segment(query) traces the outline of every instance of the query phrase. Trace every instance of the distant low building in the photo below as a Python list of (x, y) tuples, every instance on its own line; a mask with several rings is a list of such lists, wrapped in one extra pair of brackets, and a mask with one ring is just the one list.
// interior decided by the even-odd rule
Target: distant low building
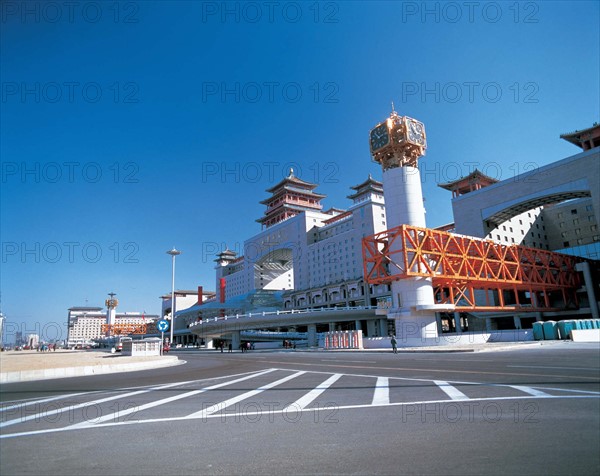
[[(182, 310), (188, 309), (196, 305), (209, 301), (214, 301), (216, 294), (214, 291), (204, 291), (203, 286), (198, 286), (197, 290), (176, 290), (174, 294), (175, 313), (177, 313)], [(196, 320), (188, 315), (186, 318), (178, 318), (175, 320), (174, 339), (175, 344), (193, 344), (197, 343), (197, 336), (193, 335), (189, 330), (189, 325)], [(161, 296), (161, 318), (166, 319), (170, 321), (172, 316), (172, 297), (170, 293)], [(157, 335), (156, 329), (148, 329), (147, 334), (153, 335)]]
[[(73, 307), (68, 309), (67, 342), (71, 345), (78, 343), (89, 342), (100, 339), (106, 335), (102, 328), (107, 322), (107, 311), (100, 307)], [(149, 326), (154, 330), (154, 324), (160, 317), (155, 314), (147, 314), (144, 312), (117, 312), (115, 318), (115, 325), (144, 325)]]

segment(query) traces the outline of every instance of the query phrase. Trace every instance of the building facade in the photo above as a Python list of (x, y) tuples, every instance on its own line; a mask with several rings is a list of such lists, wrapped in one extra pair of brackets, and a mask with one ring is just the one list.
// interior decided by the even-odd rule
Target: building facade
[[(86, 307), (73, 307), (68, 309), (67, 326), (67, 341), (68, 345), (74, 345), (78, 343), (86, 343), (103, 338), (106, 333), (102, 331), (102, 326), (107, 324), (107, 311), (100, 307)], [(120, 325), (144, 325), (153, 327), (159, 316), (142, 312), (125, 312), (121, 313), (117, 312), (115, 315), (115, 324)]]
[[(362, 239), (388, 229), (382, 182), (369, 177), (361, 183), (352, 187), (347, 208), (323, 209), (321, 202), (325, 195), (316, 191), (317, 185), (301, 180), (290, 171), (289, 175), (267, 191), (270, 195), (261, 202), (267, 209), (257, 221), (263, 227), (260, 232), (244, 241), (244, 249), (239, 252), (225, 249), (216, 258), (215, 297), (181, 311), (187, 325), (205, 318), (271, 310), (321, 310), (329, 308), (375, 307), (382, 311), (366, 320), (347, 323), (354, 329), (362, 328), (366, 336), (383, 336), (394, 330), (384, 315), (392, 303), (391, 285), (367, 285), (363, 276)], [(465, 178), (439, 185), (452, 192), (454, 221), (438, 229), (494, 241), (506, 245), (517, 245), (572, 254), (595, 260), (600, 256), (598, 224), (600, 210), (600, 148), (597, 143), (600, 135), (600, 125), (581, 134), (569, 135), (569, 142), (579, 143), (584, 152), (501, 182), (476, 171)], [(439, 332), (453, 332), (496, 329), (502, 320), (502, 329), (528, 327), (532, 321), (561, 317), (557, 315), (528, 314), (524, 325), (517, 316), (439, 312), (437, 318)], [(598, 286), (598, 266), (591, 264), (582, 293), (594, 297), (590, 290)], [(597, 313), (597, 304), (583, 297), (578, 316)]]
[(363, 280), (362, 250), (361, 245), (362, 238), (386, 229), (386, 218), (382, 184), (370, 176), (363, 182), (351, 188), (352, 192), (348, 197), (351, 202), (348, 208), (331, 208), (323, 211), (320, 201), (326, 196), (313, 191), (317, 185), (306, 182), (294, 176), (292, 170), (287, 178), (266, 191), (272, 195), (261, 203), (266, 205), (264, 216), (257, 220), (263, 227), (262, 231), (244, 242), (244, 254), (240, 256), (231, 250), (225, 250), (216, 258), (216, 298), (220, 302), (259, 291), (284, 291), (282, 309), (299, 309), (341, 306), (355, 306), (376, 305), (378, 300), (390, 295), (388, 286), (366, 286)]

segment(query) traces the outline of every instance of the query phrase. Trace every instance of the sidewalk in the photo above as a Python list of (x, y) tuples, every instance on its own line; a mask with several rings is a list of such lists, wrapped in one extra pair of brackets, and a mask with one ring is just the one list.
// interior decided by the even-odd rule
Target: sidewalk
[(0, 353), (0, 384), (72, 377), (95, 375), (111, 373), (137, 371), (171, 366), (183, 363), (175, 356), (134, 357), (97, 350), (85, 351), (60, 350), (47, 352), (27, 351), (9, 351)]

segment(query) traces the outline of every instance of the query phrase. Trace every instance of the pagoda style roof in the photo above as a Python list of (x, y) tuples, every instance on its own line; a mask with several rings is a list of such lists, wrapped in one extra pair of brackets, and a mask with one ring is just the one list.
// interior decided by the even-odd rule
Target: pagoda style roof
[(260, 203), (268, 206), (262, 218), (255, 220), (263, 225), (271, 226), (275, 222), (279, 222), (305, 211), (320, 211), (322, 208), (320, 201), (327, 196), (313, 191), (318, 185), (304, 181), (294, 176), (292, 168), (289, 175), (277, 184), (266, 191), (273, 195), (259, 202)]
[(304, 191), (311, 190), (315, 189), (318, 185), (300, 179), (293, 174), (293, 169), (290, 169), (290, 174), (277, 184), (274, 186), (266, 190), (267, 192), (272, 193), (276, 192), (280, 188), (286, 185), (294, 186), (298, 187)]
[(367, 180), (358, 185), (350, 187), (351, 189), (356, 191), (356, 192), (346, 197), (353, 200), (368, 192), (374, 192), (383, 193), (383, 183), (376, 180), (369, 174)]
[(578, 130), (571, 133), (561, 134), (560, 138), (565, 140), (585, 150), (588, 150), (600, 146), (600, 124), (594, 123), (592, 127), (582, 130)]
[(321, 210), (317, 207), (311, 207), (293, 204), (287, 203), (282, 203), (265, 213), (264, 216), (254, 221), (261, 223), (261, 224), (271, 219), (281, 213), (282, 209), (290, 210), (294, 211), (298, 214), (305, 211), (310, 211)]
[(378, 188), (382, 188), (383, 187), (383, 183), (374, 179), (373, 178), (371, 174), (370, 173), (368, 177), (365, 181), (358, 185), (350, 187), (352, 189), (357, 191), (363, 188), (370, 187), (368, 186), (373, 186)]
[(322, 199), (326, 197), (326, 195), (317, 193), (311, 190), (303, 189), (289, 185), (290, 184), (284, 184), (273, 192), (273, 193), (270, 197), (259, 202), (259, 203), (263, 204), (267, 204), (281, 195), (285, 194), (287, 192), (294, 193), (306, 196), (318, 200)]
[(231, 261), (235, 259), (237, 255), (237, 253), (228, 249), (227, 249), (216, 255), (218, 257), (213, 261), (217, 262), (222, 261)]
[(322, 213), (326, 214), (333, 215), (335, 214), (338, 214), (346, 212), (346, 210), (334, 207), (332, 207)]
[(498, 180), (494, 178), (487, 176), (477, 169), (472, 172), (466, 176), (450, 182), (441, 183), (437, 186), (451, 191), (474, 183), (478, 183), (484, 186), (490, 185), (494, 183), (498, 182)]

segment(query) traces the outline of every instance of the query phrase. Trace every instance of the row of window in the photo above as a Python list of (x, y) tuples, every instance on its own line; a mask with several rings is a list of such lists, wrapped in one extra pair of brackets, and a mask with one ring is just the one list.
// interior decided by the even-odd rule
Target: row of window
[[(594, 211), (593, 210), (593, 206), (590, 204), (589, 204), (585, 206), (585, 211), (590, 212)], [(570, 214), (573, 215), (577, 215), (578, 213), (578, 209), (575, 208), (570, 210)], [(563, 212), (558, 212), (557, 217), (559, 219), (563, 218)]]

